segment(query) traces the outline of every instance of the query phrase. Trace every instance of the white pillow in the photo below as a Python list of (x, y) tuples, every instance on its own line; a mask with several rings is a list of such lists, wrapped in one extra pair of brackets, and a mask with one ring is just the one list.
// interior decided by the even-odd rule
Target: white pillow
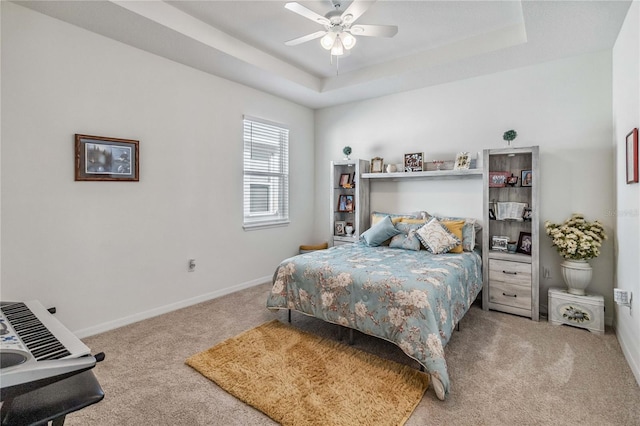
[(447, 227), (442, 225), (435, 217), (431, 219), (423, 226), (416, 231), (416, 235), (427, 250), (435, 254), (445, 253), (461, 244), (461, 240), (451, 233)]

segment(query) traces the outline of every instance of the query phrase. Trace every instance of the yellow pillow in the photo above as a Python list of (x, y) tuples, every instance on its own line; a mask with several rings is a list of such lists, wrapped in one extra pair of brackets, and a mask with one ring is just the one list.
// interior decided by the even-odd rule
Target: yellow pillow
[(425, 219), (407, 218), (406, 218), (402, 217), (404, 218), (399, 218), (399, 222), (403, 223), (412, 224), (424, 224), (427, 222)]
[(460, 221), (442, 221), (441, 223), (447, 227), (447, 229), (461, 241), (461, 244), (455, 247), (448, 252), (453, 253), (463, 253), (462, 238), (462, 229), (465, 224), (464, 220)]
[(371, 215), (371, 226), (375, 225), (377, 223), (382, 220), (386, 216), (390, 216), (391, 220), (394, 225), (404, 218), (415, 218), (415, 216), (396, 214), (385, 213), (377, 212), (372, 212)]

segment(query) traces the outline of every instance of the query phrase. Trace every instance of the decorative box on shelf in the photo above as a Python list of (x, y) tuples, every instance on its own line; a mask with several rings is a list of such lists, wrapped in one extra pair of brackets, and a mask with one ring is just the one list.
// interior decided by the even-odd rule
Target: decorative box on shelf
[(566, 289), (556, 288), (550, 288), (548, 292), (549, 322), (555, 325), (565, 324), (586, 329), (592, 332), (600, 334), (604, 333), (604, 296), (595, 294), (577, 295), (570, 294)]

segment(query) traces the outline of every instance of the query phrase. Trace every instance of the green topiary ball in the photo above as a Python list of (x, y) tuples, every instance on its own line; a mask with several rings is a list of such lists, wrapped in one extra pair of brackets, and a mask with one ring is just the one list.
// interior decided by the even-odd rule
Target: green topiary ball
[(517, 136), (517, 132), (514, 130), (509, 130), (504, 133), (503, 138), (505, 141), (510, 142), (514, 140)]
[(352, 150), (350, 146), (345, 146), (343, 149), (343, 154), (347, 156), (351, 154)]

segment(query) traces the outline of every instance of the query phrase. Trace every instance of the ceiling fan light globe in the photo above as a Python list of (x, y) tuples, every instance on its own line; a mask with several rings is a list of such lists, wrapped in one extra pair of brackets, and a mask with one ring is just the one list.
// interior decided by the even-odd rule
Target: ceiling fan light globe
[(343, 45), (345, 49), (349, 50), (354, 47), (357, 41), (355, 37), (352, 35), (348, 33), (343, 33), (341, 37), (341, 40)]
[(334, 45), (336, 37), (335, 33), (330, 32), (321, 38), (320, 43), (323, 48), (327, 50), (331, 50)]
[(332, 48), (331, 49), (331, 54), (334, 56), (340, 56), (344, 54), (344, 47), (342, 42), (339, 36), (337, 36), (335, 40), (335, 42)]

